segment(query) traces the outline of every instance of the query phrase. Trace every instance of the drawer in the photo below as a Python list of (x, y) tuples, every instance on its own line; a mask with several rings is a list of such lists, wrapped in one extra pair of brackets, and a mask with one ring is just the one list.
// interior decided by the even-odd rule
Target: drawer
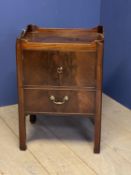
[(24, 90), (25, 100), (25, 109), (26, 113), (33, 113), (31, 112), (38, 113), (44, 113), (69, 114), (73, 114), (77, 113), (77, 114), (81, 113), (82, 114), (86, 113), (92, 115), (94, 115), (95, 111), (95, 91), (79, 90), (57, 90), (59, 89), (54, 90), (36, 89), (26, 89)]
[(79, 51), (73, 52), (74, 51), (69, 52), (65, 51), (66, 52), (58, 51), (34, 51), (26, 50), (22, 52), (24, 57), (23, 62), (24, 85), (38, 85), (65, 86), (69, 86), (88, 87), (86, 86), (95, 87), (96, 85), (96, 52)]

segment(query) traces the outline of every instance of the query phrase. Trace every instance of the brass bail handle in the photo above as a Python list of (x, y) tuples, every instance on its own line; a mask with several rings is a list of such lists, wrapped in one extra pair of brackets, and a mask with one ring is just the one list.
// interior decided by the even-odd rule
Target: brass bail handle
[(63, 72), (63, 67), (61, 66), (57, 68), (57, 72), (58, 74), (62, 74)]
[(69, 100), (69, 97), (67, 96), (66, 95), (63, 99), (63, 101), (57, 101), (55, 97), (55, 96), (52, 95), (48, 98), (52, 101), (53, 101), (54, 104), (61, 105), (65, 103), (65, 102)]

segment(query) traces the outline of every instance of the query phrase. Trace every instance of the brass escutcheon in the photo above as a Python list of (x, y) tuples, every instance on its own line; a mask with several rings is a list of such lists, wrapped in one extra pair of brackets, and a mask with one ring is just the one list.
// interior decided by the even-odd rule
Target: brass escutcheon
[(63, 67), (61, 66), (57, 68), (57, 73), (59, 74), (63, 73)]

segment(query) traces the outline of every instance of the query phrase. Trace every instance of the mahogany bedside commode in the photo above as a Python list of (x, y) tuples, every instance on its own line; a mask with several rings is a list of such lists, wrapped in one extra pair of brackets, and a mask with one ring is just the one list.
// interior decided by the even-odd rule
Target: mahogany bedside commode
[(101, 117), (102, 86), (102, 68), (103, 46), (104, 37), (103, 36), (103, 30), (101, 26), (91, 29), (52, 29), (40, 28), (34, 25), (28, 25), (26, 29), (17, 40), (16, 46), (17, 56), (17, 67), (18, 83), (19, 105), (19, 126), (20, 150), (26, 150), (26, 124), (25, 119), (26, 115), (30, 115), (30, 120), (32, 123), (36, 121), (36, 115), (41, 114), (74, 116), (74, 122), (76, 115), (91, 117), (94, 119), (95, 130), (94, 143), (94, 152), (99, 154), (100, 150)]

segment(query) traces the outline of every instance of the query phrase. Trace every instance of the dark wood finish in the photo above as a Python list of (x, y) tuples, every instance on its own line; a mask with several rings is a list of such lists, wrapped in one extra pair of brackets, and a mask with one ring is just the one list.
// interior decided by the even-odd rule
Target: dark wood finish
[[(61, 89), (53, 90), (34, 89), (26, 89), (24, 93), (25, 97), (25, 111), (26, 113), (37, 112), (35, 113), (41, 112), (46, 113), (50, 112), (57, 113), (78, 113), (95, 114), (95, 105), (94, 107), (95, 99), (95, 95), (94, 91), (80, 90), (77, 91), (73, 90), (59, 90)], [(50, 98), (52, 96), (54, 96), (56, 102), (63, 102), (65, 96), (68, 96), (68, 101), (66, 101), (62, 104), (59, 105), (54, 103)]]
[[(96, 52), (85, 52), (87, 51), (81, 52), (82, 51), (76, 52), (78, 51), (71, 52), (65, 51), (67, 52), (53, 51), (29, 51), (25, 50), (23, 53), (23, 57), (27, 59), (23, 59), (24, 68), (23, 66), (24, 72), (24, 85), (40, 85), (61, 86), (70, 86), (91, 87), (95, 87), (96, 85), (96, 71), (95, 73), (96, 65)], [(61, 71), (59, 70), (61, 67)]]
[(20, 36), (17, 40), (17, 68), (18, 82), (19, 104), (19, 124), (20, 146), (21, 151), (26, 149), (26, 131), (25, 116), (30, 114), (30, 122), (35, 124), (36, 118), (36, 114), (43, 114), (64, 115), (71, 116), (69, 115), (92, 116), (95, 126), (94, 152), (99, 154), (100, 150), (101, 121), (102, 80), (102, 65), (103, 43), (104, 38), (103, 35), (103, 30), (102, 25), (92, 29), (52, 29), (40, 28), (34, 25), (29, 25), (26, 30), (22, 32)]
[(22, 78), (23, 80), (22, 71), (22, 53), (20, 40), (17, 40), (16, 47), (16, 52), (17, 58), (16, 56), (17, 64), (17, 72), (18, 86), (19, 102), (18, 101), (19, 106), (18, 104), (19, 110), (19, 133), (20, 145), (20, 149), (22, 150), (26, 150), (26, 124), (25, 120), (24, 107), (24, 94), (23, 83)]
[(100, 147), (101, 131), (101, 111), (102, 105), (101, 107), (102, 103), (102, 65), (103, 49), (103, 43), (99, 42), (97, 42), (97, 84), (96, 99), (96, 108), (95, 123), (95, 142), (94, 151), (95, 153), (99, 153), (100, 151)]

